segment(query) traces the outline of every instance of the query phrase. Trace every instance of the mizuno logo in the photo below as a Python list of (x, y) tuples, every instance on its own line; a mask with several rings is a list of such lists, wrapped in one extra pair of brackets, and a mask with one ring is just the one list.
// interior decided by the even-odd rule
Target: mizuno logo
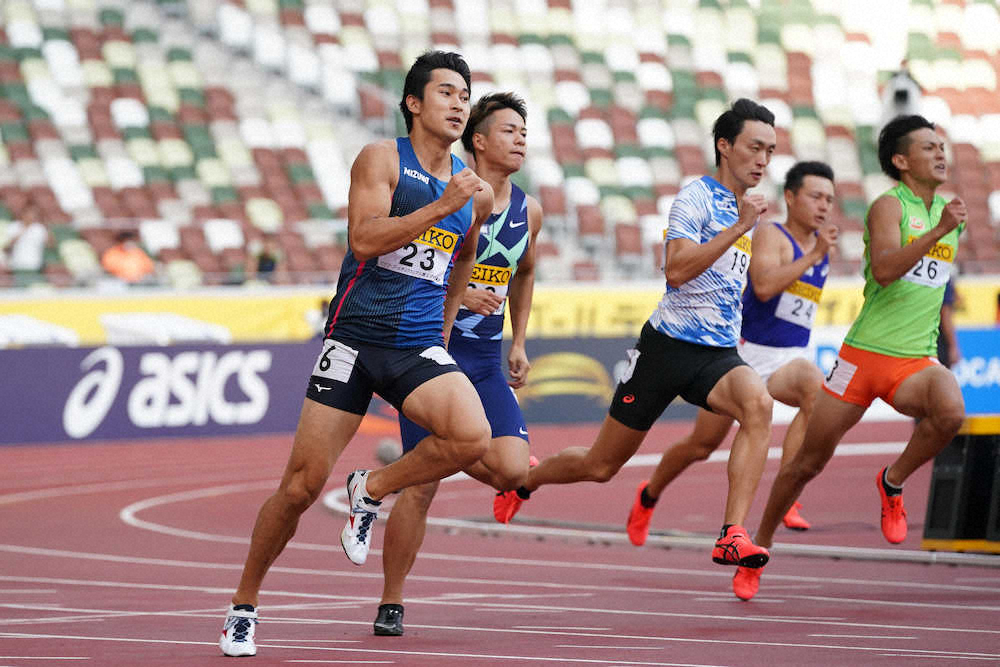
[(512, 228), (514, 228), (522, 226), (528, 222), (526, 221), (522, 221), (517, 223), (513, 222), (512, 222), (508, 225)]
[(423, 174), (416, 170), (404, 166), (403, 171), (404, 175), (415, 179), (420, 181), (425, 184), (429, 184), (429, 178), (427, 175)]
[(317, 393), (320, 393), (325, 390), (330, 390), (331, 388), (320, 385), (316, 383), (315, 382), (313, 386), (316, 388)]

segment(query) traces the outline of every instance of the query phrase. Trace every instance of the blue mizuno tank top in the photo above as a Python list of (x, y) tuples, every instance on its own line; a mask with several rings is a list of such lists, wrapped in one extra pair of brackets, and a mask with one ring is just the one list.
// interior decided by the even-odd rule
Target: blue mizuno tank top
[[(491, 290), (503, 296), (507, 295), (509, 285), (526, 250), (530, 239), (526, 196), (521, 189), (512, 184), (510, 203), (501, 213), (491, 215), (481, 227), (477, 251), (476, 263), (470, 282), (470, 287)], [(457, 315), (451, 338), (460, 337), (472, 339), (501, 341), (502, 337), (506, 300), (492, 314), (485, 316), (471, 311), (462, 306)]]
[[(765, 302), (759, 301), (753, 289), (752, 280), (748, 280), (748, 285), (743, 295), (743, 319), (741, 335), (748, 342), (776, 347), (804, 347), (808, 345), (811, 331), (829, 268), (829, 256), (825, 255), (821, 261), (808, 269), (801, 277), (779, 294)], [(804, 255), (799, 245), (782, 224), (773, 223), (789, 239), (793, 248), (793, 262)]]
[[(331, 302), (326, 329), (326, 337), (359, 341), (375, 345), (397, 348), (423, 347), (442, 344), (443, 306), (454, 258), (464, 241), (472, 221), (474, 204), (472, 197), (462, 208), (436, 223), (419, 237), (397, 250), (359, 263), (349, 248), (343, 261), (335, 296)], [(441, 196), (447, 184), (431, 175), (422, 168), (407, 137), (399, 137), (396, 142), (399, 159), (399, 180), (392, 197), (389, 217), (401, 217), (427, 205)], [(452, 174), (461, 171), (466, 165), (457, 157), (452, 155)]]

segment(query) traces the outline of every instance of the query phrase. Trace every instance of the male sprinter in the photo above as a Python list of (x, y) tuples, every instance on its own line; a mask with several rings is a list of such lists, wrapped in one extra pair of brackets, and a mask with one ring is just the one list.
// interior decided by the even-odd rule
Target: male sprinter
[(348, 212), (348, 250), (330, 309), (323, 349), (313, 369), (288, 464), (277, 492), (264, 503), (258, 515), (243, 573), (219, 642), (226, 656), (254, 655), (258, 594), (264, 575), (294, 533), (300, 516), (319, 496), (337, 458), (354, 435), (375, 392), (434, 434), (407, 456), (375, 472), (356, 471), (347, 478), (351, 515), (340, 539), (347, 556), (357, 565), (365, 562), (381, 497), (405, 487), (440, 479), (474, 463), (487, 451), (490, 429), (472, 385), (443, 348), (442, 327), (453, 320), (474, 263), (480, 222), (488, 217), (494, 203), (490, 187), (450, 153), (451, 144), (463, 135), (469, 112), (470, 71), (464, 60), (455, 53), (429, 52), (416, 59), (405, 80), (401, 105), (409, 136), (366, 145), (352, 165)]
[[(495, 196), (493, 214), (482, 224), (476, 257), (476, 265), (448, 340), (448, 349), (477, 390), (493, 433), (489, 449), (480, 461), (465, 469), (470, 475), (502, 492), (518, 488), (525, 480), (529, 466), (528, 437), (524, 419), (511, 387), (522, 387), (530, 367), (525, 350), (525, 337), (534, 284), (535, 239), (543, 221), (540, 204), (511, 182), (510, 176), (522, 167), (525, 157), (526, 135), (526, 108), (523, 100), (510, 93), (498, 93), (482, 97), (472, 109), (462, 142), (475, 161), (475, 172), (491, 186)], [(405, 489), (394, 504), (386, 526), (383, 554), (384, 588), (373, 630), (376, 635), (398, 636), (403, 634), (402, 588), (424, 537), (428, 510), (439, 483), (435, 481)], [(403, 415), (399, 419), (404, 452), (412, 450), (430, 434)], [(509, 387), (501, 366), (502, 330), (508, 303), (514, 337), (507, 358), (511, 381)]]
[[(948, 178), (944, 144), (929, 121), (918, 115), (896, 117), (882, 129), (877, 147), (882, 170), (899, 183), (877, 199), (867, 211), (865, 228), (864, 305), (845, 339), (808, 424), (802, 446), (792, 461), (782, 465), (774, 482), (756, 537), (761, 544), (771, 546), (777, 524), (808, 482), (823, 470), (844, 434), (859, 421), (875, 397), (882, 398), (902, 414), (920, 419), (906, 447), (896, 460), (878, 472), (876, 483), (881, 502), (881, 529), (886, 539), (895, 545), (906, 539), (907, 527), (901, 487), (907, 478), (951, 441), (964, 420), (964, 402), (954, 375), (935, 359), (939, 317), (944, 292), (967, 215), (965, 204), (957, 198), (947, 202), (935, 192)], [(740, 587), (749, 599), (757, 591), (760, 570), (737, 573), (748, 579)]]
[[(782, 461), (790, 461), (799, 448), (823, 378), (814, 361), (814, 350), (809, 345), (811, 328), (828, 272), (828, 250), (836, 241), (838, 230), (830, 221), (834, 203), (833, 170), (823, 162), (798, 162), (787, 172), (783, 189), (788, 215), (786, 223), (762, 225), (754, 231), (747, 289), (743, 293), (742, 337), (738, 349), (741, 357), (760, 375), (773, 399), (800, 409), (789, 425), (783, 442)], [(632, 543), (639, 546), (645, 543), (655, 503), (668, 484), (694, 462), (706, 459), (722, 443), (733, 422), (731, 417), (701, 409), (698, 413), (693, 431), (666, 451), (650, 480), (640, 484), (627, 521), (627, 532)], [(786, 526), (800, 531), (810, 526), (793, 507), (783, 518)]]
[(638, 449), (649, 429), (677, 395), (698, 406), (735, 419), (740, 425), (729, 462), (729, 492), (722, 531), (711, 556), (716, 563), (761, 567), (768, 561), (768, 551), (753, 544), (742, 526), (765, 464), (773, 402), (761, 378), (739, 357), (736, 349), (741, 317), (741, 300), (752, 245), (747, 234), (767, 208), (764, 196), (746, 192), (760, 182), (775, 147), (774, 115), (752, 100), (739, 99), (716, 120), (713, 130), (716, 164), (715, 178), (705, 176), (683, 187), (670, 210), (666, 239), (665, 295), (644, 327), (635, 349), (628, 351), (629, 364), (621, 379), (600, 432), (592, 447), (570, 447), (531, 469), (521, 496), (543, 485), (584, 481), (608, 481)]

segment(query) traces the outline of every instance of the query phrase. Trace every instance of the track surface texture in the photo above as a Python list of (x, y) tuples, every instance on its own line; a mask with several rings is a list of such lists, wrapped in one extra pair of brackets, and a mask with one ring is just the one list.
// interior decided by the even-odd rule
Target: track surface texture
[[(661, 498), (646, 547), (629, 545), (623, 526), (637, 484), (650, 474), (660, 451), (689, 428), (689, 422), (657, 424), (639, 453), (610, 483), (542, 488), (507, 528), (492, 522), (492, 491), (461, 477), (444, 482), (432, 508), (432, 524), (407, 585), (404, 637), (373, 637), (372, 626), (381, 589), (382, 520), (376, 524), (375, 547), (365, 567), (355, 567), (339, 548), (344, 477), (353, 467), (373, 467), (374, 437), (357, 437), (336, 466), (323, 499), (302, 516), (297, 535), (269, 573), (261, 595), (257, 656), (240, 664), (545, 665), (947, 665), (1000, 663), (1000, 556), (930, 563), (934, 555), (919, 551), (930, 473), (928, 465), (906, 483), (910, 535), (902, 545), (889, 547), (880, 534), (875, 472), (893, 459), (912, 425), (900, 422), (862, 424), (847, 435), (841, 452), (802, 495), (803, 514), (814, 526), (803, 534), (781, 529), (757, 598), (743, 603), (731, 594), (732, 569), (711, 563), (710, 546), (721, 525), (726, 486), (726, 463), (713, 459), (690, 468)], [(292, 438), (283, 435), (247, 438), (6, 447), (0, 453), (0, 666), (71, 665), (228, 665), (216, 646), (225, 609), (237, 582), (257, 509), (278, 483)], [(532, 451), (542, 458), (570, 444), (589, 444), (598, 429), (592, 425), (533, 427)], [(771, 459), (747, 526), (753, 531), (778, 465)]]

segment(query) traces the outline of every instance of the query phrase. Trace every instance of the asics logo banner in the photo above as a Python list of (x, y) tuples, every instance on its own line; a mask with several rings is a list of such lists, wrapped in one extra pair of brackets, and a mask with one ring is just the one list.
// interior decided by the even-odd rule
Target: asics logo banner
[(412, 168), (404, 167), (403, 170), (404, 175), (409, 177), (420, 181), (425, 184), (429, 184), (429, 177)]
[[(231, 350), (220, 355), (214, 351), (186, 351), (170, 355), (160, 352), (147, 352), (139, 358), (138, 369), (129, 369), (140, 377), (128, 390), (126, 408), (128, 420), (138, 428), (198, 426), (213, 422), (217, 424), (253, 424), (262, 420), (270, 404), (269, 388), (260, 375), (271, 369), (272, 355), (268, 350)], [(72, 389), (63, 408), (62, 420), (65, 433), (73, 438), (86, 438), (103, 423), (119, 394), (126, 373), (122, 352), (115, 347), (103, 347), (92, 352), (81, 362), (81, 370), (87, 372)], [(245, 400), (235, 400), (241, 393)]]

